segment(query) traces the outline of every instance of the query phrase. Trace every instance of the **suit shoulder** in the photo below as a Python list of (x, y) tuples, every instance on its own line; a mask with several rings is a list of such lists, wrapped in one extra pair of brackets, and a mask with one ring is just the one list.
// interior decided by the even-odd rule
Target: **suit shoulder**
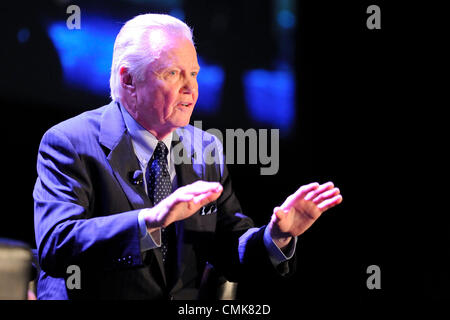
[(78, 135), (82, 132), (91, 129), (99, 127), (100, 120), (106, 106), (105, 106), (92, 110), (86, 111), (76, 116), (63, 121), (55, 125), (48, 130), (54, 130), (59, 131), (67, 135), (67, 136)]
[(102, 107), (84, 112), (76, 116), (63, 121), (53, 126), (47, 130), (42, 139), (41, 143), (45, 141), (59, 144), (57, 141), (62, 139), (70, 142), (71, 145), (75, 147), (88, 144), (97, 143), (99, 134), (101, 119), (107, 105)]

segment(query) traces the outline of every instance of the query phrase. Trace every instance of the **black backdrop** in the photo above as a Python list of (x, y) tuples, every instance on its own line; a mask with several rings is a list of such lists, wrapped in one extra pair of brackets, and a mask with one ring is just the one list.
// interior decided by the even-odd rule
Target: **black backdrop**
[[(432, 177), (443, 181), (446, 171), (438, 169), (438, 165), (445, 163), (445, 156), (437, 140), (445, 135), (438, 113), (442, 104), (439, 95), (445, 86), (429, 73), (444, 67), (436, 61), (441, 54), (438, 19), (426, 25), (421, 18), (440, 13), (437, 7), (414, 7), (405, 3), (397, 7), (377, 0), (382, 12), (382, 30), (366, 29), (366, 8), (373, 2), (321, 1), (300, 1), (297, 5), (297, 18), (295, 50), (297, 120), (294, 133), (280, 141), (280, 170), (276, 176), (260, 176), (258, 166), (230, 165), (234, 186), (245, 212), (259, 225), (267, 222), (273, 207), (281, 202), (300, 185), (313, 181), (324, 182), (330, 180), (340, 187), (344, 200), (342, 204), (326, 213), (299, 239), (298, 248), (299, 270), (293, 278), (276, 286), (267, 297), (293, 299), (302, 298), (344, 300), (354, 303), (418, 298), (422, 300), (448, 298), (449, 274), (447, 261), (450, 229), (441, 215), (448, 211), (445, 206), (432, 207), (445, 199), (445, 189), (440, 192)], [(0, 236), (22, 240), (34, 247), (32, 190), (36, 177), (35, 167), (37, 150), (41, 136), (52, 125), (81, 112), (108, 103), (108, 97), (99, 97), (63, 87), (56, 52), (48, 49), (49, 39), (42, 35), (30, 42), (28, 48), (18, 47), (14, 38), (21, 22), (26, 21), (39, 29), (35, 13), (53, 9), (51, 4), (27, 4), (26, 11), (17, 3), (2, 7), (2, 30), (7, 30), (2, 47), (1, 103), (4, 134), (1, 160), (3, 188), (2, 194), (3, 204)], [(231, 85), (225, 87), (226, 92), (223, 104), (231, 110), (223, 109), (217, 117), (202, 117), (205, 127), (232, 128), (253, 126), (243, 113), (241, 88)], [(246, 36), (254, 36), (248, 46), (261, 45), (261, 50), (268, 51), (262, 45), (264, 30), (249, 30), (249, 22), (240, 18), (241, 6), (254, 9), (255, 15), (267, 13), (270, 8), (268, 1), (222, 1), (220, 9), (226, 11), (231, 22), (230, 39), (244, 27)], [(197, 43), (201, 54), (203, 38), (210, 45), (203, 17), (212, 9), (201, 1), (184, 3), (187, 21), (198, 30)], [(252, 62), (252, 57), (243, 57), (239, 50), (246, 52), (246, 40), (235, 42), (224, 40), (221, 50), (230, 65), (227, 72), (238, 74), (242, 66)], [(381, 267), (382, 290), (368, 290), (366, 286), (366, 269), (371, 263)], [(98, 6), (108, 11), (108, 4), (100, 1)], [(260, 64), (269, 58), (262, 54)]]

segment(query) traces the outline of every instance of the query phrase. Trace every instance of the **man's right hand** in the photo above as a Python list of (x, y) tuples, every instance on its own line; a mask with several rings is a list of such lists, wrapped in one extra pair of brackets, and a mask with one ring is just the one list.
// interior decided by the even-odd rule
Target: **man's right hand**
[(214, 201), (221, 195), (223, 188), (221, 184), (217, 182), (197, 181), (193, 183), (179, 188), (152, 208), (145, 209), (144, 214), (144, 218), (148, 232), (152, 232), (158, 228), (165, 227), (176, 221), (183, 220), (191, 216), (202, 207), (211, 202)]

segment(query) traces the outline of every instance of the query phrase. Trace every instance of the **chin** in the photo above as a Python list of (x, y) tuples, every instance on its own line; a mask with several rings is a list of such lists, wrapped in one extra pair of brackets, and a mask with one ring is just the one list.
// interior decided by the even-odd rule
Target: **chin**
[(189, 119), (186, 121), (181, 122), (179, 126), (177, 127), (184, 127), (188, 125), (189, 125)]
[(175, 126), (178, 127), (184, 127), (188, 125), (190, 120), (191, 114), (187, 115), (189, 116), (185, 115), (181, 116), (177, 118), (174, 122)]
[(172, 129), (175, 130), (178, 128), (187, 126), (189, 124), (189, 120), (178, 120), (176, 121), (170, 121), (172, 122), (168, 123), (168, 127), (174, 128)]

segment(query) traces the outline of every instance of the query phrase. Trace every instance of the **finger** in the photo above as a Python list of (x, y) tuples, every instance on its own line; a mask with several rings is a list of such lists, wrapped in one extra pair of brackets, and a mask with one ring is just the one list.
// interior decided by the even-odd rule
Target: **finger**
[(299, 188), (297, 192), (294, 194), (298, 197), (302, 198), (302, 199), (310, 192), (317, 189), (320, 186), (319, 183), (315, 182), (307, 185), (305, 185)]
[(287, 198), (286, 201), (282, 204), (281, 208), (285, 210), (289, 210), (297, 201), (301, 200), (310, 192), (318, 188), (319, 184), (316, 182), (305, 185), (301, 187), (292, 195)]
[(205, 199), (207, 199), (207, 197), (211, 194), (209, 193), (205, 194), (201, 194), (196, 196), (194, 196), (193, 201), (194, 204), (200, 206), (202, 206)]
[(221, 184), (217, 182), (197, 181), (193, 183), (184, 187), (183, 187), (182, 191), (186, 193), (190, 193), (195, 195), (204, 194), (210, 192), (220, 192), (224, 189), (223, 188)]
[(317, 207), (323, 212), (341, 203), (343, 199), (341, 195), (338, 195), (330, 199), (324, 201), (320, 203)]
[(203, 206), (213, 201), (214, 201), (220, 196), (221, 192), (216, 192), (210, 191), (210, 192), (203, 194), (198, 195), (194, 197), (193, 202), (195, 204), (201, 206)]
[(324, 192), (320, 194), (312, 200), (316, 205), (320, 203), (325, 200), (329, 199), (334, 196), (338, 195), (340, 192), (339, 188), (331, 188), (333, 189)]
[(331, 182), (327, 182), (319, 186), (317, 189), (310, 192), (306, 195), (304, 199), (308, 201), (313, 199), (322, 193), (333, 188), (334, 186), (335, 185)]
[(175, 203), (184, 202), (188, 202), (194, 199), (195, 196), (192, 194), (179, 194), (181, 195), (177, 195), (177, 197), (175, 199)]

